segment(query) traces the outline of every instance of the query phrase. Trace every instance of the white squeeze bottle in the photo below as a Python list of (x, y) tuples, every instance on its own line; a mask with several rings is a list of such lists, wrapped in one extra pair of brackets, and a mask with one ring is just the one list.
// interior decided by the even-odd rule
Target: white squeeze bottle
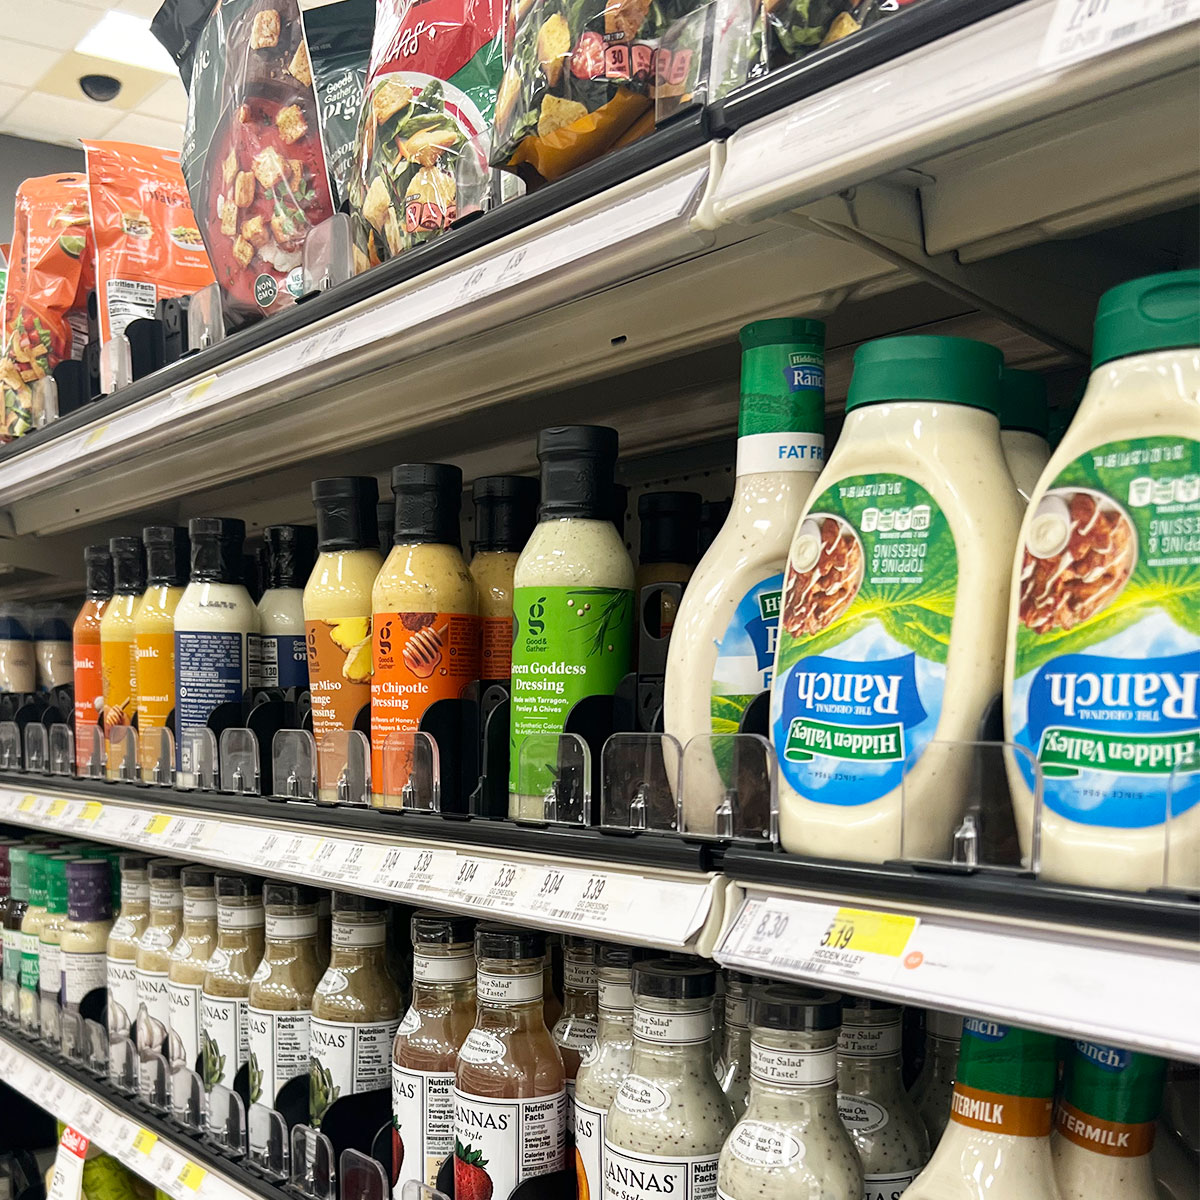
[[(744, 327), (739, 336), (743, 350), (735, 490), (728, 518), (698, 565), (681, 600), (671, 637), (665, 678), (664, 729), (684, 746), (697, 735), (736, 734), (743, 714), (752, 699), (771, 686), (783, 569), (794, 528), (824, 461), (824, 324), (816, 320), (785, 318), (759, 321)], [(726, 788), (712, 754), (689, 756), (685, 819), (689, 832), (713, 832), (715, 810)]]
[(929, 742), (973, 742), (1001, 685), (1009, 550), (1015, 543), (1022, 505), (1004, 460), (997, 414), (1002, 358), (998, 349), (968, 339), (912, 336), (881, 339), (858, 348), (842, 433), (794, 534), (784, 586), (771, 706), (771, 730), (779, 771), (780, 835), (785, 850), (820, 857), (877, 863), (901, 855), (901, 810), (904, 799), (904, 856), (947, 858), (978, 758), (974, 750), (929, 749)]
[[(1112, 288), (1101, 297), (1095, 327), (1091, 375), (1082, 403), (1031, 496), (1013, 563), (1005, 685), (1005, 736), (1036, 756), (1042, 771), (1041, 876), (1058, 881), (1139, 890), (1163, 884), (1196, 887), (1200, 878), (1200, 537), (1200, 272), (1191, 270), (1140, 278)], [(1032, 764), (1013, 755), (1008, 766), (1018, 832), (1028, 841), (1034, 801)], [(1170, 815), (1170, 868), (1164, 871), (1168, 811)]]

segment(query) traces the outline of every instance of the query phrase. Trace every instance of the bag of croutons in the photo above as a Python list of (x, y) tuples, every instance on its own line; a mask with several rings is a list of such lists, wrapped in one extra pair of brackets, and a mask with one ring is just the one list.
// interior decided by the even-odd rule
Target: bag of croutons
[(484, 207), (488, 199), (490, 128), (502, 63), (500, 40), (504, 0), (377, 0), (375, 34), (358, 135), (358, 161), (350, 192), (356, 266), (359, 271), (438, 236), (458, 218)]
[(189, 104), (180, 161), (199, 229), (222, 292), (227, 323), (235, 327), (291, 304), (303, 291), (301, 264), (309, 230), (332, 216), (334, 209), (310, 60), (298, 0), (222, 0), (206, 13), (197, 0), (167, 0), (151, 27), (184, 71), (190, 58)]
[(530, 186), (557, 178), (653, 128), (653, 104), (659, 82), (671, 80), (677, 72), (669, 53), (659, 53), (659, 38), (672, 23), (698, 6), (697, 0), (511, 0), (505, 30), (506, 67), (497, 98), (491, 163), (518, 172)]

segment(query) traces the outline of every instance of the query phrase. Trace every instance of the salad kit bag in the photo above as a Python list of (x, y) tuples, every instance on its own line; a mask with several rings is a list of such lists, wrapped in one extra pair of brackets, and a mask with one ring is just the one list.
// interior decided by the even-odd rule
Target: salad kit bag
[(49, 376), (59, 362), (81, 357), (87, 338), (86, 294), (93, 285), (92, 237), (86, 175), (64, 174), (28, 179), (17, 188), (14, 229), (3, 310), (3, 345), (0, 357), (0, 394), (3, 400), (2, 442), (21, 436), (33, 428), (34, 406), (33, 385)]
[(370, 67), (358, 132), (358, 162), (350, 193), (356, 267), (359, 271), (438, 236), (459, 217), (484, 208), (489, 192), (490, 129), (502, 66), (500, 39), (504, 0), (378, 0)]
[(302, 293), (302, 256), (308, 233), (334, 212), (309, 51), (297, 0), (221, 0), (206, 13), (199, 0), (168, 0), (151, 26), (181, 67), (190, 54), (189, 103), (181, 164), (201, 235), (222, 292), (227, 323), (237, 327), (289, 305)]
[(96, 259), (96, 280), (101, 344), (123, 331), (131, 320), (154, 317), (158, 300), (170, 297), (188, 296), (213, 282), (213, 275), (190, 204), (176, 152), (127, 143), (84, 140)]

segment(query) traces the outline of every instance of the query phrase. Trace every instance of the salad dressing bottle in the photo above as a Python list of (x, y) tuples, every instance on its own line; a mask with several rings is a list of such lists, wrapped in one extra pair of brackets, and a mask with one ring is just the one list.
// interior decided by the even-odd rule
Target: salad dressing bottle
[[(682, 491), (664, 491), (643, 494), (637, 501), (641, 537), (634, 589), (639, 601), (643, 589), (654, 584), (667, 583), (686, 585), (692, 576), (698, 561), (698, 532), (700, 520), (701, 498), (698, 493)], [(666, 638), (672, 631), (677, 613), (677, 601), (665, 594), (660, 597), (659, 635)]]
[(538, 483), (535, 479), (517, 476), (487, 476), (475, 480), (471, 486), (475, 510), (475, 532), (469, 569), (477, 587), (481, 630), (481, 677), (483, 681), (508, 683), (510, 677), (513, 639), (513, 582), (517, 561), (537, 521)]
[(150, 859), (141, 855), (126, 853), (120, 856), (119, 916), (115, 920), (106, 944), (107, 1027), (110, 1041), (132, 1036), (138, 1010), (136, 963), (138, 944), (149, 922), (150, 887), (148, 869)]
[(61, 1038), (61, 1027), (59, 1017), (63, 987), (63, 961), (61, 947), (64, 930), (68, 922), (67, 883), (67, 865), (83, 860), (67, 854), (60, 854), (46, 859), (46, 904), (47, 914), (39, 934), (38, 963), (39, 1021), (42, 1039), (57, 1047)]
[(33, 852), (28, 846), (13, 845), (9, 850), (10, 886), (9, 902), (4, 916), (3, 977), (0, 987), (0, 1010), (9, 1022), (17, 1023), (19, 1019), (19, 1000), (22, 948), (20, 931), (23, 918), (28, 907), (29, 895), (30, 858)]
[(1005, 367), (1002, 372), (999, 412), (1002, 446), (1006, 463), (1013, 480), (1023, 499), (1027, 502), (1051, 455), (1048, 439), (1049, 413), (1045, 378), (1038, 373)]
[(724, 1002), (724, 1040), (716, 1071), (721, 1088), (730, 1102), (736, 1120), (741, 1118), (748, 1102), (750, 1085), (750, 1046), (749, 1005), (750, 989), (755, 980), (752, 976), (736, 971), (726, 971)]
[(564, 972), (564, 1000), (562, 1014), (550, 1030), (563, 1062), (567, 1101), (567, 1128), (574, 1135), (575, 1080), (581, 1063), (592, 1051), (598, 1032), (598, 983), (596, 971), (596, 944), (590, 940), (567, 934), (563, 944)]
[[(664, 687), (664, 729), (685, 747), (692, 737), (737, 733), (746, 706), (772, 684), (783, 572), (792, 535), (825, 459), (824, 323), (806, 319), (773, 319), (752, 323), (741, 330), (742, 359), (735, 490), (729, 516), (691, 577), (673, 627)], [(727, 787), (714, 757), (695, 751), (689, 758), (689, 789), (683, 800), (687, 830), (712, 833), (715, 813)]]
[(160, 782), (154, 771), (159, 767), (160, 734), (175, 706), (175, 657), (174, 616), (188, 580), (190, 551), (187, 529), (175, 526), (150, 526), (143, 530), (147, 569), (146, 587), (134, 615), (134, 643), (139, 749), (144, 782)]
[(309, 526), (281, 525), (264, 528), (266, 587), (257, 605), (259, 620), (257, 675), (251, 686), (266, 688), (305, 688), (309, 686), (303, 601), (304, 589), (312, 571), (316, 550), (316, 531)]
[(37, 685), (40, 690), (46, 691), (71, 684), (73, 671), (73, 655), (70, 610), (63, 604), (49, 604), (41, 607), (33, 629), (36, 664)]
[(112, 926), (112, 884), (109, 864), (104, 858), (76, 859), (66, 864), (67, 904), (67, 920), (63, 928), (60, 943), (62, 975), (62, 1006), (64, 1011), (77, 1012), (85, 996), (106, 986), (106, 946)]
[[(371, 605), (372, 587), (383, 561), (377, 548), (376, 509), (378, 486), (374, 477), (339, 477), (314, 481), (311, 494), (316, 511), (318, 557), (304, 590), (303, 607), (307, 640), (308, 676), (312, 699), (313, 732), (320, 758), (322, 741), (329, 735), (354, 729), (361, 710), (370, 705), (372, 664)], [(336, 788), (321, 788), (321, 800), (336, 801)]]
[(139, 1079), (144, 1096), (152, 1090), (154, 1082), (151, 1054), (161, 1053), (166, 1047), (170, 1025), (168, 974), (170, 953), (182, 931), (182, 915), (183, 899), (181, 881), (182, 863), (168, 858), (155, 858), (149, 862), (149, 919), (137, 944), (135, 960), (135, 978), (137, 1005), (135, 1039), (140, 1061)]
[(543, 933), (488, 923), (477, 926), (475, 937), (478, 1006), (476, 1019), (459, 1052), (454, 1090), (455, 1136), (454, 1189), (457, 1196), (487, 1195), (509, 1197), (520, 1182), (566, 1168), (566, 1091), (561, 1056), (544, 1021), (542, 1005), (542, 968), (546, 949)]
[(85, 549), (86, 593), (85, 602), (74, 622), (73, 631), (73, 661), (76, 766), (79, 773), (84, 774), (93, 752), (93, 730), (100, 727), (104, 690), (101, 660), (101, 623), (104, 611), (113, 593), (113, 561), (107, 545), (92, 545)]
[(23, 1031), (37, 1034), (39, 1026), (39, 993), (40, 933), (48, 917), (47, 904), (47, 860), (53, 855), (54, 851), (34, 851), (29, 858), (29, 902), (20, 923), (20, 990), (18, 1000), (19, 1021)]
[(397, 1031), (393, 1045), (391, 1066), (394, 1190), (400, 1191), (409, 1180), (435, 1187), (444, 1163), (453, 1158), (455, 1123), (453, 1088), (458, 1054), (474, 1023), (476, 1012), (476, 967), (473, 942), (474, 922), (466, 918), (418, 910), (411, 918), (413, 1000)]
[(961, 1039), (962, 1017), (934, 1010), (927, 1010), (925, 1057), (920, 1073), (910, 1089), (910, 1096), (927, 1131), (931, 1147), (936, 1147), (948, 1120)]
[(242, 581), (242, 546), (246, 528), (240, 519), (196, 518), (188, 522), (191, 545), (191, 578), (175, 611), (174, 628), (175, 652), (175, 699), (179, 770), (185, 774), (180, 784), (187, 787), (192, 780), (184, 765), (184, 742), (190, 728), (205, 727), (213, 711), (223, 703), (241, 703), (248, 684), (249, 661), (248, 638), (258, 631), (258, 613)]
[[(565, 426), (541, 430), (537, 439), (542, 482), (538, 522), (519, 558), (514, 575), (514, 628), (510, 741), (509, 817), (543, 820), (546, 796), (555, 780), (556, 737), (562, 733), (572, 705), (590, 695), (611, 695), (632, 664), (634, 570), (627, 550), (610, 518), (613, 489), (612, 477), (618, 449), (617, 431), (600, 426)], [(522, 745), (532, 736), (538, 739), (522, 761)]]
[[(459, 698), (467, 686), (479, 678), (480, 633), (478, 592), (461, 552), (459, 522), (463, 482), (460, 468), (444, 464), (403, 464), (392, 468), (391, 481), (396, 507), (393, 547), (377, 577), (372, 592), (374, 652), (374, 673), (371, 679), (372, 786), (379, 803), (386, 787), (392, 797), (398, 796), (408, 780), (413, 752), (411, 746), (391, 756), (398, 761), (385, 780), (384, 753), (389, 735), (415, 733), (423, 713), (437, 700)], [(443, 762), (442, 774), (450, 774), (454, 764)]]
[(135, 648), (135, 615), (146, 586), (146, 557), (141, 539), (136, 537), (117, 537), (110, 540), (109, 548), (113, 564), (113, 594), (101, 618), (101, 662), (104, 700), (102, 712), (102, 726), (107, 740), (110, 731), (116, 727), (132, 725), (137, 711), (137, 662)]
[(32, 613), (27, 605), (0, 603), (0, 693), (33, 693), (38, 685), (38, 670)]
[(182, 869), (183, 915), (182, 933), (170, 953), (168, 966), (169, 1058), (172, 1068), (182, 1065), (191, 1071), (199, 1071), (201, 1036), (201, 994), (208, 962), (217, 940), (217, 907), (214, 884), (214, 873), (210, 868), (190, 865)]

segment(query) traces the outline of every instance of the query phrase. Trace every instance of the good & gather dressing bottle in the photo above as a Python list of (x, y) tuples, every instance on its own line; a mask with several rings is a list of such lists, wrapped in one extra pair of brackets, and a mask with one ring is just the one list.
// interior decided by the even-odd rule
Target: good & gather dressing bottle
[(257, 675), (251, 686), (286, 689), (309, 687), (303, 602), (304, 589), (312, 571), (316, 552), (316, 531), (310, 526), (280, 525), (264, 528), (265, 572), (266, 587), (257, 605), (259, 618)]
[(821, 857), (876, 862), (898, 857), (946, 859), (979, 761), (978, 752), (928, 744), (975, 741), (1002, 679), (1007, 552), (1014, 543), (1022, 505), (1004, 461), (997, 413), (1002, 359), (996, 348), (966, 339), (917, 336), (881, 339), (858, 348), (847, 401), (847, 422), (791, 539), (771, 699), (771, 734), (779, 770), (780, 837), (788, 851)]
[[(772, 683), (783, 574), (789, 542), (825, 459), (824, 415), (825, 393), (823, 322), (803, 319), (774, 319), (752, 323), (741, 330), (742, 359), (735, 490), (730, 514), (692, 576), (676, 617), (668, 654), (664, 696), (664, 729), (685, 746), (692, 737), (736, 733), (747, 705)], [(683, 799), (686, 827), (694, 832), (713, 832), (714, 815), (727, 787), (713, 755), (695, 750), (689, 758), (689, 788)]]
[(23, 1031), (36, 1034), (39, 1027), (39, 995), (40, 933), (47, 919), (47, 861), (55, 852), (38, 850), (29, 855), (29, 902), (20, 923), (20, 988), (18, 1006), (20, 1025)]
[(86, 598), (73, 626), (74, 690), (76, 762), (78, 772), (83, 773), (93, 754), (93, 730), (99, 729), (103, 704), (103, 680), (101, 662), (101, 619), (113, 592), (113, 562), (107, 545), (93, 545), (85, 548)]
[(146, 586), (146, 555), (141, 539), (134, 537), (118, 537), (110, 540), (109, 548), (113, 563), (113, 594), (101, 617), (101, 665), (104, 697), (102, 724), (106, 739), (113, 728), (132, 725), (137, 711), (137, 663), (135, 647), (135, 615)]

